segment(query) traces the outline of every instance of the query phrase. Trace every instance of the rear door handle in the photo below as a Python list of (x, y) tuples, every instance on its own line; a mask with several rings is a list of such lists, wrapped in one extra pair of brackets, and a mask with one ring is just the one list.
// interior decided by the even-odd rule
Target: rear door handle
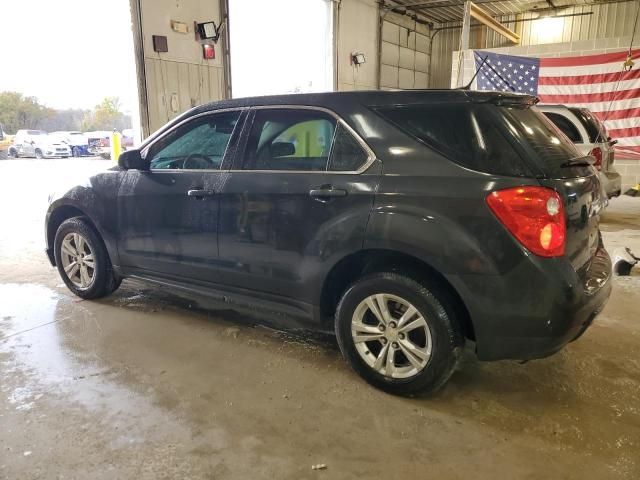
[(190, 189), (192, 190), (188, 190), (187, 195), (191, 197), (201, 198), (202, 197), (214, 196), (215, 195), (215, 191), (210, 190), (198, 189)]
[(320, 200), (327, 199), (335, 197), (343, 197), (347, 195), (347, 191), (343, 189), (335, 189), (331, 187), (326, 188), (314, 189), (309, 191), (309, 195), (314, 198), (316, 198)]

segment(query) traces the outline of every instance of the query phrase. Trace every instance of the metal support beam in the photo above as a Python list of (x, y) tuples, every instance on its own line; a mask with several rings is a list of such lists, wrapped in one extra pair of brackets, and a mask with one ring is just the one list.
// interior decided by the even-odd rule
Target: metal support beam
[(458, 66), (456, 82), (456, 87), (462, 87), (464, 80), (464, 61), (466, 52), (469, 48), (469, 41), (471, 21), (471, 10), (472, 2), (469, 0), (465, 3), (464, 8), (463, 19), (458, 56)]
[[(469, 0), (470, 8), (470, 12), (471, 16), (496, 32), (502, 35), (515, 44), (520, 44), (520, 35), (505, 26), (493, 18), (490, 14), (480, 7)], [(464, 21), (463, 23), (463, 32), (464, 30)], [(466, 11), (466, 3), (465, 5), (465, 13)]]

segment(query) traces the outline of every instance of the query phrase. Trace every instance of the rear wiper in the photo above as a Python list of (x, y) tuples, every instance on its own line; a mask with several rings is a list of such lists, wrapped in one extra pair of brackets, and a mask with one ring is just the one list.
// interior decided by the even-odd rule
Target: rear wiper
[(578, 166), (592, 166), (594, 162), (593, 157), (589, 156), (585, 156), (583, 157), (579, 157), (573, 158), (561, 164), (560, 167), (563, 168)]

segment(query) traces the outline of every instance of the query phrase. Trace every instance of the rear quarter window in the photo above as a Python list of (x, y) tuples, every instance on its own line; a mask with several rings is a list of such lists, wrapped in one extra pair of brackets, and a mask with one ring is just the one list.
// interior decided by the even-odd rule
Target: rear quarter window
[(456, 104), (447, 104), (411, 105), (383, 107), (375, 107), (374, 110), (402, 130), (445, 156), (457, 164), (476, 171), (507, 176), (531, 176), (530, 170), (514, 145), (513, 139), (508, 138), (513, 135), (496, 120), (496, 106), (464, 103)]
[(583, 143), (581, 136), (578, 129), (570, 119), (561, 114), (553, 112), (544, 112), (545, 116), (551, 120), (573, 143)]
[(600, 143), (606, 140), (607, 135), (606, 130), (598, 118), (593, 115), (589, 110), (581, 108), (570, 108), (570, 112), (574, 113), (586, 130), (589, 137), (589, 143)]

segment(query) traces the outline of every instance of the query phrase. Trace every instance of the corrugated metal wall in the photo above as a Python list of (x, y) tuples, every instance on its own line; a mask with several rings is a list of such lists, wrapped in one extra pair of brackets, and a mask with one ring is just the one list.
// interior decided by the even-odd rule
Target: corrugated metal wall
[[(558, 34), (551, 37), (540, 31), (538, 20), (521, 22), (515, 22), (516, 16), (501, 17), (500, 21), (521, 35), (521, 45), (534, 45), (631, 36), (637, 7), (637, 0), (624, 2), (575, 7), (559, 10), (557, 14), (581, 14), (591, 12), (594, 14), (562, 18), (562, 27)], [(452, 53), (459, 49), (461, 29), (458, 28), (438, 31), (433, 39), (431, 88), (449, 88), (451, 80)], [(473, 49), (503, 47), (513, 45), (504, 38), (485, 27), (471, 29), (470, 45)], [(538, 14), (528, 13), (517, 17), (522, 20), (537, 18)]]

